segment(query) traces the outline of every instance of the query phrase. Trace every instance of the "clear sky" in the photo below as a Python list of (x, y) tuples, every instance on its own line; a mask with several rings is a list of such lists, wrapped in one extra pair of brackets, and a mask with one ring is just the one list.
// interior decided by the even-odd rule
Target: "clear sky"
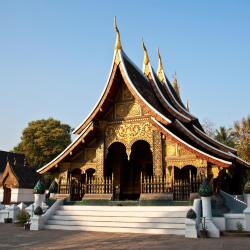
[(143, 57), (143, 53), (140, 42), (143, 35), (153, 67), (157, 68), (157, 55), (156, 50), (159, 46), (167, 75), (171, 80), (175, 69), (180, 86), (182, 99), (185, 103), (189, 97), (190, 111), (202, 120), (207, 118), (219, 125), (231, 126), (235, 120), (240, 119), (250, 113), (250, 1), (235, 0), (179, 1), (156, 0), (146, 1), (134, 0), (116, 1), (38, 0), (29, 1), (23, 0), (0, 0), (0, 122), (0, 150), (10, 150), (17, 144), (23, 130), (31, 120), (52, 117), (70, 125), (74, 128), (84, 119), (98, 99), (104, 87), (111, 65), (115, 36), (113, 29), (113, 18), (116, 14), (124, 50), (135, 63), (141, 67)]

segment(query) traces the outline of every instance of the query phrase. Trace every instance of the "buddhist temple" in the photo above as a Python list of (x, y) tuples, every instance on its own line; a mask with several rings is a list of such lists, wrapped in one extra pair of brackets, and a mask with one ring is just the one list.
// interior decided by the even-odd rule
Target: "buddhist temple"
[(162, 58), (158, 49), (158, 68), (156, 72), (153, 68), (146, 47), (142, 40), (143, 64), (142, 70), (136, 66), (123, 49), (119, 30), (115, 20), (115, 30), (116, 38), (111, 69), (102, 95), (90, 113), (73, 132), (77, 137), (68, 147), (49, 163), (37, 171), (41, 174), (49, 172), (53, 174), (59, 185), (59, 194), (69, 196), (71, 200), (94, 199), (140, 200), (155, 199), (188, 200), (197, 193), (201, 179), (206, 177), (215, 191), (220, 187), (230, 193), (238, 193), (242, 191), (241, 180), (249, 169), (249, 164), (237, 157), (237, 151), (214, 140), (205, 133), (197, 117), (190, 113), (188, 102), (185, 106), (181, 100), (180, 87), (175, 73), (172, 84), (165, 73)]

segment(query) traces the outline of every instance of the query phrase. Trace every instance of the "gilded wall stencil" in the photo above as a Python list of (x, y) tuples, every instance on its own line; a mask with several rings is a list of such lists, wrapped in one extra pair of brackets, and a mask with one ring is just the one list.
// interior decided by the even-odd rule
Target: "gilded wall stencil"
[(142, 114), (141, 108), (139, 104), (135, 102), (128, 102), (124, 103), (119, 103), (115, 104), (115, 118), (118, 119), (125, 118), (125, 117), (129, 118), (139, 116), (143, 115)]
[(67, 184), (68, 179), (67, 181), (68, 173), (67, 175), (68, 171), (63, 171), (65, 172), (61, 172), (59, 175), (59, 179), (60, 183), (64, 185)]
[(96, 175), (99, 177), (103, 177), (104, 173), (104, 141), (102, 140), (99, 144), (99, 145), (96, 150)]
[(177, 156), (177, 149), (176, 144), (169, 143), (168, 145), (167, 143), (167, 147), (166, 145), (167, 148), (166, 153), (167, 151), (167, 156), (170, 157)]
[(138, 102), (136, 102), (133, 96), (125, 85), (126, 84), (122, 84), (122, 86), (117, 92), (116, 97), (114, 101), (114, 103), (109, 109), (104, 118), (107, 121), (111, 121), (128, 119), (138, 117), (140, 117), (144, 114), (140, 105)]
[(94, 148), (85, 148), (84, 151), (84, 161), (87, 162), (96, 162), (96, 149)]
[(150, 145), (152, 150), (153, 140), (153, 131), (154, 129), (151, 124), (147, 119), (139, 119), (137, 120), (132, 121), (120, 122), (110, 123), (107, 127), (105, 133), (105, 139), (106, 155), (107, 153), (108, 148), (112, 143), (116, 142), (120, 142), (123, 143), (126, 147), (127, 149), (131, 149), (132, 144), (136, 141), (139, 140), (143, 140), (147, 141)]
[(155, 130), (154, 132), (153, 130), (153, 164), (154, 174), (158, 176), (162, 175), (163, 173), (163, 165), (162, 148), (162, 142), (161, 133)]
[(122, 90), (122, 97), (123, 101), (132, 100), (134, 100), (134, 98), (130, 91), (128, 89), (125, 85), (123, 85)]
[(201, 168), (206, 167), (207, 167), (207, 161), (198, 157), (194, 154), (190, 152), (182, 147), (178, 145), (174, 142), (170, 140), (167, 140), (166, 143), (166, 150), (165, 163), (164, 165), (168, 167), (171, 166), (175, 166), (179, 168), (181, 168), (185, 166), (190, 165)]

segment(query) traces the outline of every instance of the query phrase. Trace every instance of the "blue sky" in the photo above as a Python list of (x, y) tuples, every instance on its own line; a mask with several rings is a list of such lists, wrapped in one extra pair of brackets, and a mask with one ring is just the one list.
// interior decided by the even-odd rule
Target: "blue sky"
[(133, 0), (119, 1), (84, 1), (56, 0), (50, 1), (0, 0), (0, 29), (1, 33), (0, 46), (0, 150), (11, 150), (18, 142), (22, 131), (30, 120), (53, 117), (69, 124), (74, 128), (80, 123), (89, 112), (99, 97), (105, 84), (111, 64), (115, 39), (113, 28), (113, 18), (116, 14), (124, 50), (137, 65), (141, 67), (143, 56), (140, 42), (143, 35), (153, 67), (157, 68), (157, 59), (156, 48), (160, 48), (166, 72), (170, 79), (176, 69), (182, 98), (185, 103), (188, 97), (191, 111), (202, 120), (206, 117), (218, 126), (222, 125), (229, 126), (235, 121), (249, 114), (250, 102), (250, 1), (235, 0), (205, 1), (177, 1), (156, 0), (148, 1)]

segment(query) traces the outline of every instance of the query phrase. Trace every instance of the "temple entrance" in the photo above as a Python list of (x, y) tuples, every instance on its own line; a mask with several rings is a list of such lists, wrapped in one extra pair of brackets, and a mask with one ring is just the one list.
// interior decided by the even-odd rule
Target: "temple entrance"
[(141, 175), (145, 177), (152, 177), (153, 175), (153, 161), (152, 152), (151, 152), (149, 143), (143, 140), (138, 140), (132, 145), (129, 166), (130, 168), (128, 180), (129, 186), (127, 189), (127, 195), (131, 197), (133, 199), (139, 199), (141, 191)]
[(117, 201), (124, 198), (124, 193), (126, 193), (127, 186), (128, 168), (128, 157), (126, 153), (126, 149), (125, 145), (119, 142), (114, 142), (116, 143), (111, 144), (108, 150), (107, 158), (105, 162), (104, 175), (106, 177), (111, 177), (113, 174), (113, 179), (114, 197)]
[(189, 165), (186, 166), (180, 169), (176, 167), (174, 167), (174, 172), (173, 191), (173, 196), (174, 200), (189, 200), (190, 198), (190, 193), (197, 193), (201, 182), (201, 180), (197, 174), (197, 168), (193, 166)]
[(85, 192), (84, 187), (84, 180), (85, 182), (84, 174), (81, 173), (81, 169), (75, 169), (71, 171), (69, 175), (70, 181), (70, 186), (69, 184), (70, 190), (70, 199), (73, 200), (81, 200), (83, 197)]
[(4, 204), (10, 204), (11, 202), (11, 188), (9, 188), (5, 186), (4, 186), (3, 190), (4, 188), (3, 203)]

